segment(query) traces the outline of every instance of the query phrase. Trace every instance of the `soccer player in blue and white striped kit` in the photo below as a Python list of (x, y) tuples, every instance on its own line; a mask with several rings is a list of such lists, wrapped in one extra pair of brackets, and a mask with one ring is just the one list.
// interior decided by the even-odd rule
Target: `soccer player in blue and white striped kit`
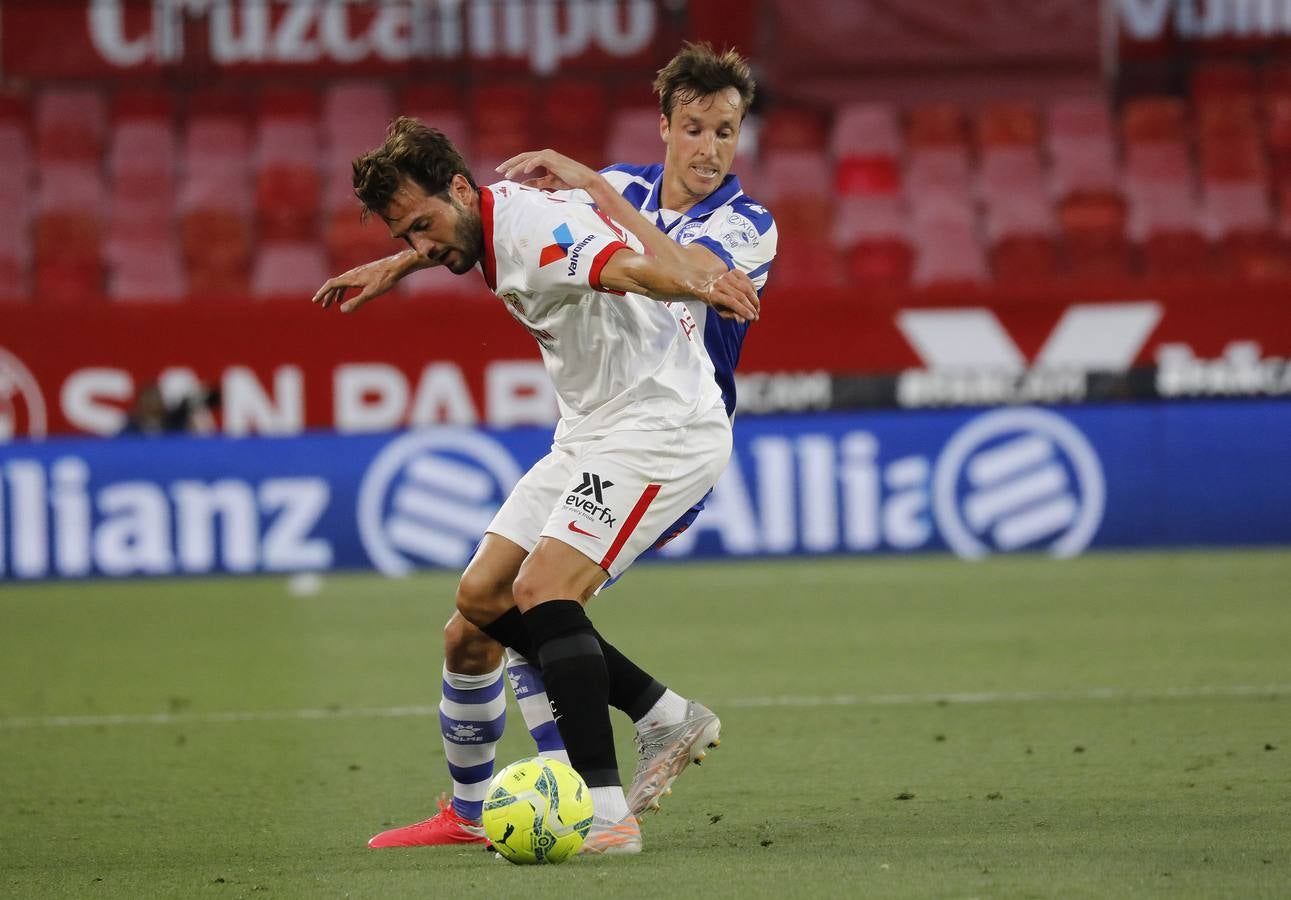
[[(729, 174), (743, 118), (752, 99), (754, 85), (745, 61), (732, 51), (718, 55), (707, 44), (687, 45), (660, 73), (655, 85), (661, 101), (660, 134), (666, 146), (665, 163), (648, 166), (614, 165), (598, 173), (551, 150), (520, 154), (498, 168), (506, 178), (563, 193), (571, 201), (593, 202), (609, 218), (632, 231), (650, 253), (665, 260), (680, 252), (708, 267), (741, 268), (761, 291), (769, 273), (778, 237), (771, 213), (743, 193), (737, 176)], [(446, 757), (454, 786), (452, 802), (425, 821), (383, 832), (369, 840), (372, 847), (415, 846), (484, 842), (479, 820), (485, 789), (493, 773), (497, 745), (505, 724), (502, 644), (461, 615), (472, 601), (471, 592), (459, 590), (458, 609), (445, 629), (445, 661), (440, 719)], [(718, 739), (720, 723), (710, 710), (671, 691), (606, 643), (603, 647), (611, 678), (610, 702), (635, 720), (640, 757), (627, 797), (633, 815), (655, 806), (674, 778)], [(511, 651), (504, 667), (539, 753), (568, 761), (537, 667)], [(705, 319), (696, 323), (713, 364), (728, 416), (735, 413), (735, 370), (748, 324), (719, 316), (710, 308)], [(342, 275), (372, 297), (389, 289), (398, 279), (420, 267), (418, 256), (408, 251)], [(702, 501), (659, 537), (659, 546), (686, 529), (703, 507)]]

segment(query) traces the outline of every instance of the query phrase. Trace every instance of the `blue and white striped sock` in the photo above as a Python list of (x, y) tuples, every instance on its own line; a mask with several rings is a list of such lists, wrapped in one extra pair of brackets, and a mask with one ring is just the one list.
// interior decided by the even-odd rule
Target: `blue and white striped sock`
[(443, 670), (443, 694), (439, 709), (442, 737), (449, 770), (453, 783), (453, 806), (458, 815), (476, 822), (480, 820), (488, 784), (493, 774), (497, 743), (505, 730), (506, 700), (503, 690), (502, 665), (485, 675), (463, 675)]
[(538, 754), (569, 764), (569, 758), (553, 716), (539, 667), (531, 664), (526, 658), (507, 647), (505, 661), (509, 680), (526, 725), (537, 746)]

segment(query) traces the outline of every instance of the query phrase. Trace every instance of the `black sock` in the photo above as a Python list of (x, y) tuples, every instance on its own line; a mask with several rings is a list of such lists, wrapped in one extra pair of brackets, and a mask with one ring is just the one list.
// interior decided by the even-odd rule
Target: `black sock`
[[(609, 678), (609, 704), (629, 715), (634, 722), (643, 717), (663, 695), (666, 688), (597, 634)], [(515, 606), (494, 621), (481, 628), (483, 632), (503, 645), (512, 649), (536, 664), (536, 655), (523, 616)]]
[(509, 647), (527, 658), (533, 658), (533, 647), (529, 633), (525, 625), (523, 616), (517, 607), (512, 606), (507, 612), (481, 629), (487, 635), (505, 647)]
[(572, 600), (554, 600), (539, 604), (522, 615), (537, 654), (555, 720), (573, 766), (590, 787), (621, 785), (608, 706), (609, 682), (606, 664), (597, 635), (581, 604)]
[(610, 705), (628, 714), (634, 722), (640, 720), (664, 694), (666, 688), (602, 638), (600, 644), (609, 677), (609, 701)]

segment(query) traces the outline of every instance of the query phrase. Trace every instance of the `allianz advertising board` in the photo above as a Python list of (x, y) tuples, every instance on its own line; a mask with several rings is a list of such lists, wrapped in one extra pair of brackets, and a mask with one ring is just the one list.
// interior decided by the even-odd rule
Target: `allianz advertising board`
[[(695, 524), (656, 555), (671, 558), (948, 551), (967, 558), (1022, 551), (1068, 558), (1096, 548), (1291, 544), (1291, 402), (1254, 401), (840, 414), (739, 419), (734, 456)], [(421, 567), (461, 568), (514, 483), (549, 447), (550, 431), (437, 428), (381, 435), (308, 434), (289, 438), (80, 439), (0, 444), (0, 579), (304, 571), (373, 568), (394, 576)], [(575, 473), (565, 502), (577, 505), (597, 473)], [(605, 505), (632, 503), (604, 488)]]

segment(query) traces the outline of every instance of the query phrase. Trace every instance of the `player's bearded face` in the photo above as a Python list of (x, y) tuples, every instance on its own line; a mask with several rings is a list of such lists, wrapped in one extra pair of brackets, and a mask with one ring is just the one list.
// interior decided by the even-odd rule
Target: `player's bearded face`
[(465, 274), (477, 264), (483, 252), (483, 231), (480, 213), (459, 203), (456, 198), (449, 198), (456, 217), (453, 232), (452, 249), (443, 263), (455, 275)]

